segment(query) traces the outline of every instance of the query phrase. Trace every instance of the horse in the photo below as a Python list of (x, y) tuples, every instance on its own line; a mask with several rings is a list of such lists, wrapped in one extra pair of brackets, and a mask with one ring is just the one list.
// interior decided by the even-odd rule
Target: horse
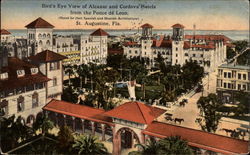
[(172, 121), (174, 120), (170, 117), (166, 117), (164, 118), (168, 121)]
[(179, 105), (183, 107), (185, 106), (185, 102), (180, 102)]
[(224, 130), (226, 133), (227, 136), (229, 132), (230, 133), (232, 134), (234, 131), (235, 130), (228, 129), (223, 128), (223, 129), (220, 130)]
[(184, 123), (184, 119), (180, 118), (175, 118), (174, 120), (175, 124), (176, 122), (180, 122), (178, 123), (181, 124), (183, 120)]

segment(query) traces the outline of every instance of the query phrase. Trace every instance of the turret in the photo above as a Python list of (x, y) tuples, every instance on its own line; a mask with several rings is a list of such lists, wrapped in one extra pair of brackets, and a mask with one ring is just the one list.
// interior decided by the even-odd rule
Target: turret
[(173, 34), (172, 39), (175, 41), (179, 41), (184, 39), (184, 26), (178, 23), (172, 26), (173, 30)]
[(152, 30), (153, 26), (147, 23), (141, 26), (142, 30), (142, 38), (146, 39), (147, 38), (148, 39), (152, 37)]

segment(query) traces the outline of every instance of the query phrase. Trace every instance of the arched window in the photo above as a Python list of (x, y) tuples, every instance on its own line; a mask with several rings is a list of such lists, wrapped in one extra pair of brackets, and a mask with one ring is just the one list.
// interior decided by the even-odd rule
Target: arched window
[(23, 96), (19, 96), (19, 98), (17, 100), (17, 112), (21, 112), (24, 111), (24, 97)]
[(39, 45), (42, 45), (42, 40), (40, 40), (39, 43)]
[(38, 94), (39, 93), (35, 92), (34, 93), (32, 96), (32, 108), (34, 108), (38, 106)]
[(43, 35), (39, 33), (38, 37), (41, 38), (42, 36)]
[(48, 32), (47, 37), (50, 38), (50, 34)]
[(6, 100), (2, 100), (4, 101), (0, 102), (0, 116), (3, 116), (8, 115), (8, 101)]
[(50, 41), (48, 39), (46, 42), (46, 45), (50, 45)]
[(46, 34), (43, 34), (43, 38), (46, 38)]

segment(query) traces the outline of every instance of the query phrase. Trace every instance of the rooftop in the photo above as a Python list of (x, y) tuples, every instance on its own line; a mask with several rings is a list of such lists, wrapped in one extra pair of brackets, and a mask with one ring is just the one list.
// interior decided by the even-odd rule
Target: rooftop
[(43, 18), (40, 17), (38, 18), (29, 24), (24, 27), (28, 28), (54, 28), (54, 26), (43, 19)]
[(147, 23), (143, 25), (142, 24), (141, 28), (153, 28), (153, 26)]
[(183, 28), (185, 27), (181, 24), (177, 23), (178, 24), (175, 24), (171, 27), (174, 28)]
[(46, 51), (43, 51), (39, 53), (38, 52), (35, 56), (31, 56), (29, 59), (33, 61), (44, 62), (61, 61), (59, 60), (67, 59), (67, 57), (54, 52), (49, 50), (44, 50)]
[(232, 40), (224, 35), (216, 35), (210, 34), (212, 35), (185, 35), (185, 39), (192, 39), (196, 38), (194, 39), (205, 40), (210, 40), (214, 41), (221, 40), (227, 42), (225, 41), (229, 41)]
[(215, 134), (194, 129), (179, 126), (160, 122), (155, 122), (154, 120), (143, 132), (144, 134), (154, 136), (161, 138), (163, 138), (171, 136), (181, 136), (182, 139), (187, 140), (189, 145), (192, 146), (206, 149), (207, 150), (215, 151), (216, 152), (220, 152), (224, 154), (247, 153), (248, 151), (248, 141), (241, 140), (228, 137)]
[(108, 124), (112, 125), (112, 120), (106, 116), (102, 115), (105, 111), (104, 110), (91, 107), (83, 105), (75, 104), (69, 102), (52, 99), (48, 104), (43, 107), (44, 110), (52, 111), (58, 113), (72, 116), (84, 119), (86, 119), (99, 122)]
[(249, 70), (250, 70), (250, 66), (237, 65), (231, 64), (223, 64), (219, 66), (219, 68), (223, 68), (236, 69)]
[[(140, 102), (127, 102), (111, 110), (104, 113), (104, 115), (111, 117), (122, 119), (134, 122), (145, 124), (150, 124), (152, 121), (165, 112), (166, 111), (155, 107), (154, 107), (144, 104)], [(129, 111), (129, 115), (128, 113)]]
[[(46, 76), (39, 72), (36, 74), (31, 74), (31, 68), (36, 68), (38, 67), (34, 65), (29, 63), (29, 62), (18, 59), (20, 58), (13, 57), (9, 57), (8, 60), (8, 66), (2, 68), (1, 70), (3, 73), (7, 72), (8, 74), (8, 78), (6, 79), (0, 80), (0, 90), (6, 90), (13, 89), (26, 86), (33, 84), (45, 82), (49, 81), (50, 79), (46, 77)], [(17, 70), (24, 70), (24, 76), (18, 77), (17, 74)]]
[(12, 34), (8, 31), (4, 29), (1, 29), (1, 30), (0, 34), (3, 35), (9, 35)]
[(89, 35), (94, 36), (108, 36), (109, 34), (105, 31), (100, 28), (98, 29)]

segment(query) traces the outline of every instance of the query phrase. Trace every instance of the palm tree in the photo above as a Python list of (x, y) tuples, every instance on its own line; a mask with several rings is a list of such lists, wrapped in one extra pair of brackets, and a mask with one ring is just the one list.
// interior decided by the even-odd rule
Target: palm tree
[(73, 148), (77, 150), (78, 152), (78, 154), (89, 155), (103, 155), (108, 154), (107, 148), (104, 145), (104, 144), (97, 141), (97, 138), (90, 135), (84, 136), (85, 135), (80, 135), (75, 139), (75, 143), (73, 144)]
[(141, 144), (136, 144), (135, 146), (139, 147), (139, 150), (141, 151), (130, 152), (129, 155), (137, 154), (148, 155), (157, 155), (158, 152), (160, 148), (160, 146), (155, 139), (152, 139), (147, 141), (149, 143), (145, 145)]
[(82, 78), (84, 77), (85, 78), (85, 82), (84, 82), (86, 85), (87, 77), (89, 74), (89, 69), (88, 65), (84, 64), (82, 64), (78, 66), (76, 70), (79, 76), (80, 80), (80, 88), (82, 88)]
[(50, 129), (53, 129), (54, 125), (54, 123), (50, 120), (49, 119), (46, 115), (41, 116), (43, 117), (38, 117), (34, 123), (33, 122), (33, 127), (34, 131), (40, 130), (42, 133), (43, 138), (45, 135), (46, 134), (47, 134)]
[(69, 85), (71, 85), (71, 77), (74, 73), (73, 67), (71, 65), (67, 65), (66, 67), (65, 65), (65, 74), (68, 74)]
[(168, 137), (164, 139), (162, 139), (158, 142), (160, 146), (160, 148), (158, 154), (173, 155), (178, 155), (182, 154), (183, 155), (192, 154), (192, 150), (191, 149), (188, 145), (187, 141), (181, 139), (181, 137), (177, 136), (170, 136), (172, 137)]
[(72, 145), (74, 142), (73, 131), (67, 126), (62, 126), (61, 125), (60, 130), (58, 133), (58, 138), (57, 136), (58, 141), (58, 145), (59, 151), (65, 153), (65, 151), (66, 151), (70, 152), (71, 150)]

